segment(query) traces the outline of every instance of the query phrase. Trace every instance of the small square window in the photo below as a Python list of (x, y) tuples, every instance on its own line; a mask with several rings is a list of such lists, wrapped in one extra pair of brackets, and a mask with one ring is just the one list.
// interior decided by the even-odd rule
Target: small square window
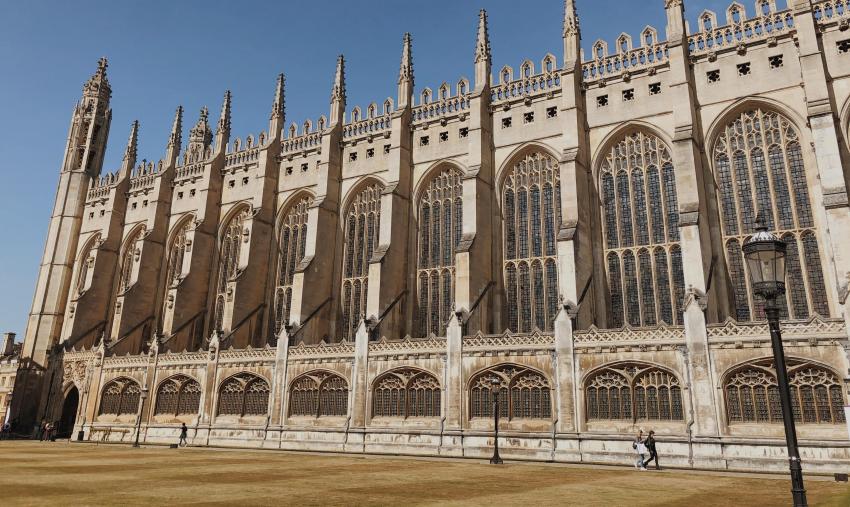
[(548, 107), (546, 110), (547, 118), (553, 118), (557, 117), (557, 107), (553, 106), (554, 107)]
[(440, 142), (444, 142), (448, 141), (449, 137), (449, 135), (447, 131), (443, 131), (445, 132), (440, 132), (439, 137)]
[(228, 185), (230, 188), (234, 188), (235, 186), (235, 180), (231, 179), (230, 181), (229, 179)]
[(720, 81), (720, 71), (718, 70), (714, 70), (707, 72), (706, 77), (707, 75), (707, 82), (710, 83), (716, 83)]
[(769, 57), (769, 62), (771, 70), (772, 69), (776, 69), (780, 68), (784, 66), (783, 55), (777, 55)]
[(301, 170), (302, 172), (306, 172), (308, 169), (308, 163), (302, 163), (301, 166)]
[[(373, 158), (375, 153), (374, 148), (368, 148), (366, 151), (366, 158)], [(305, 164), (304, 164), (305, 166), (307, 165)], [(303, 169), (306, 170), (306, 169), (307, 168)]]
[(512, 127), (512, 118), (510, 117), (506, 117), (501, 119), (501, 125), (503, 129)]
[(421, 136), (419, 145), (422, 146), (428, 146), (430, 142), (429, 136)]
[(608, 95), (599, 95), (601, 96), (597, 96), (596, 100), (597, 104), (597, 107), (604, 107), (608, 105)]
[(535, 122), (534, 121), (534, 112), (525, 112), (523, 116), (523, 120), (526, 124)]
[(459, 136), (460, 138), (464, 138), (468, 137), (469, 131), (469, 129), (465, 127), (459, 129)]
[(387, 144), (383, 146), (383, 152), (384, 154), (388, 154), (390, 153), (391, 145)]
[(194, 197), (196, 193), (196, 190), (194, 189), (190, 189), (190, 197)]
[(850, 52), (850, 39), (846, 39), (837, 42), (836, 45), (839, 53), (846, 53)]
[(649, 85), (649, 94), (652, 95), (656, 95), (661, 94), (661, 89), (662, 91), (661, 84), (659, 83), (653, 83)]
[(357, 160), (357, 152), (352, 151), (352, 152), (349, 153), (349, 161), (353, 161), (352, 162)]
[(242, 186), (244, 186), (248, 185), (249, 181), (249, 178), (247, 177), (243, 177), (241, 182)]
[(135, 202), (131, 203), (131, 209), (135, 210), (136, 208), (137, 210), (137, 204), (138, 203)]
[(144, 200), (142, 205), (144, 206), (142, 207), (147, 207), (148, 205), (148, 200)]
[(751, 63), (747, 62), (746, 63), (738, 64), (737, 67), (738, 75), (741, 76), (746, 76), (750, 74), (751, 72), (750, 64)]
[(105, 214), (105, 210), (101, 210), (99, 214), (100, 217), (103, 217)]
[(89, 215), (90, 220), (92, 218), (94, 218), (94, 212), (90, 212)]
[(287, 175), (291, 175), (293, 170), (293, 167), (289, 166), (285, 168), (285, 171)]
[(622, 92), (623, 101), (626, 102), (634, 100), (635, 96), (634, 89), (627, 89)]

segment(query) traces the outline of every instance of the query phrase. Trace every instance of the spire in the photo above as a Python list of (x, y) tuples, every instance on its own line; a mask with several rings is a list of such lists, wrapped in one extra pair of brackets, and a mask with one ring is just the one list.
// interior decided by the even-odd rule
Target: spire
[(132, 124), (120, 171), (119, 172), (121, 178), (129, 176), (136, 162), (138, 143), (138, 133), (139, 123), (137, 119)]
[(489, 85), (491, 65), (491, 53), (488, 30), (487, 15), (485, 10), (481, 9), (479, 13), (479, 19), (476, 43), (475, 57), (474, 61), (475, 65), (475, 84), (476, 90), (482, 90)]
[(403, 39), (403, 47), (398, 84), (398, 100), (399, 108), (402, 109), (411, 103), (412, 99), (414, 83), (414, 78), (412, 52), (412, 38), (410, 33), (405, 33)]
[(108, 61), (105, 57), (101, 57), (98, 61), (98, 68), (85, 84), (83, 88), (84, 97), (101, 99), (107, 101), (111, 98), (111, 88), (107, 76)]
[(665, 8), (667, 16), (667, 25), (666, 30), (669, 43), (676, 45), (682, 43), (685, 36), (684, 4), (682, 0), (665, 0)]
[(215, 148), (216, 152), (223, 152), (225, 149), (230, 137), (231, 117), (231, 94), (230, 90), (226, 90), (222, 104), (220, 116), (217, 127), (215, 142)]
[(272, 140), (280, 138), (282, 129), (285, 123), (285, 77), (282, 73), (278, 75), (277, 79), (274, 102), (273, 102), (269, 126), (269, 133)]
[(200, 111), (200, 115), (198, 121), (190, 131), (189, 138), (189, 142), (187, 152), (189, 163), (204, 159), (206, 150), (212, 140), (212, 134), (208, 122), (208, 110), (205, 105)]
[(176, 110), (168, 143), (167, 148), (166, 162), (170, 165), (174, 165), (181, 149), (182, 139), (182, 122), (183, 110), (182, 106), (178, 106)]
[(563, 27), (564, 61), (565, 68), (569, 67), (571, 68), (580, 63), (580, 28), (578, 15), (576, 9), (574, 0), (565, 0)]
[(345, 76), (345, 61), (343, 55), (339, 55), (337, 63), (331, 99), (331, 105), (330, 124), (332, 125), (341, 122), (343, 116), (346, 103)]

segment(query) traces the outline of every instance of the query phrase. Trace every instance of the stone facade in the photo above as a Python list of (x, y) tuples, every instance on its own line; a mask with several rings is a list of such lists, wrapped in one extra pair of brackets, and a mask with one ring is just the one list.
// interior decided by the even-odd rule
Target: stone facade
[(850, 225), (846, 135), (850, 121), (850, 14), (844, 0), (795, 0), (783, 11), (771, 0), (756, 1), (755, 11), (735, 2), (722, 16), (706, 11), (689, 28), (681, 0), (666, 0), (666, 37), (650, 26), (635, 40), (623, 33), (612, 46), (600, 40), (584, 55), (574, 2), (566, 0), (561, 62), (553, 53), (515, 68), (492, 69), (486, 13), (481, 12), (475, 45), (474, 78), (415, 92), (411, 36), (404, 35), (397, 97), (362, 108), (346, 105), (344, 58), (338, 60), (328, 117), (285, 126), (284, 77), (277, 81), (267, 134), (231, 139), (231, 93), (226, 93), (214, 132), (205, 107), (183, 146), (183, 109), (178, 107), (164, 159), (136, 166), (137, 123), (133, 125), (120, 170), (100, 175), (111, 113), (105, 60), (87, 84), (74, 118), (25, 343), (14, 406), (24, 421), (61, 420), (60, 431), (89, 440), (128, 441), (137, 435), (146, 442), (173, 442), (182, 422), (190, 426), (191, 444), (465, 456), (486, 456), (492, 447), (490, 380), (501, 379), (503, 446), (506, 457), (563, 461), (629, 462), (635, 429), (656, 429), (668, 465), (747, 469), (784, 468), (784, 446), (767, 328), (748, 282), (740, 246), (753, 233), (756, 213), (787, 243), (790, 253), (783, 328), (805, 468), (827, 471), (847, 467), (850, 451), (843, 411), (850, 382), (846, 299), (850, 277)]
[(10, 421), (11, 417), (10, 407), (12, 399), (13, 390), (18, 367), (18, 361), (21, 345), (15, 343), (15, 333), (4, 333), (2, 342), (0, 342), (0, 426)]

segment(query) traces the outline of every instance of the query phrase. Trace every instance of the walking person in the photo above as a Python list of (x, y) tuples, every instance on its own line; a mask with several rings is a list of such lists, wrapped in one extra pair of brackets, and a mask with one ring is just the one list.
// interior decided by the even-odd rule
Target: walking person
[(181, 446), (186, 446), (187, 444), (187, 437), (188, 429), (185, 423), (182, 423), (180, 435), (180, 439), (178, 445)]
[(0, 440), (4, 439), (8, 439), (10, 438), (11, 428), (10, 424), (7, 422), (2, 425), (2, 430), (0, 430)]
[(658, 457), (656, 447), (656, 440), (654, 436), (655, 434), (654, 430), (651, 430), (648, 435), (645, 441), (645, 445), (647, 450), (649, 454), (649, 458), (643, 463), (645, 468), (651, 461), (655, 460), (655, 469), (660, 471), (660, 466), (658, 461)]
[(645, 471), (644, 461), (647, 450), (644, 439), (642, 429), (641, 429), (632, 444), (633, 449), (635, 450), (637, 455), (635, 463), (635, 468)]

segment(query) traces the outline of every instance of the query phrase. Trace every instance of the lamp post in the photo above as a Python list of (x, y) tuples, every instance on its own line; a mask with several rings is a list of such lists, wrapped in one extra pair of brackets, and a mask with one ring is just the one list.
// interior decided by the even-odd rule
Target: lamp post
[(785, 294), (785, 267), (786, 244), (776, 236), (768, 231), (761, 218), (756, 217), (757, 232), (742, 246), (747, 263), (754, 293), (764, 299), (764, 310), (768, 321), (776, 371), (791, 473), (793, 506), (798, 507), (807, 506), (801, 463), (799, 453), (789, 387), (788, 375), (782, 342), (779, 320), (779, 307), (776, 300)]
[(140, 394), (140, 399), (138, 412), (137, 419), (135, 440), (133, 446), (135, 448), (141, 447), (139, 443), (141, 420), (145, 401), (147, 397), (148, 391), (147, 387), (143, 387)]
[(504, 464), (499, 454), (498, 440), (499, 420), (499, 396), (501, 388), (501, 380), (498, 378), (492, 378), (490, 388), (493, 399), (494, 413), (494, 453), (490, 460), (490, 464), (495, 464), (497, 465)]

